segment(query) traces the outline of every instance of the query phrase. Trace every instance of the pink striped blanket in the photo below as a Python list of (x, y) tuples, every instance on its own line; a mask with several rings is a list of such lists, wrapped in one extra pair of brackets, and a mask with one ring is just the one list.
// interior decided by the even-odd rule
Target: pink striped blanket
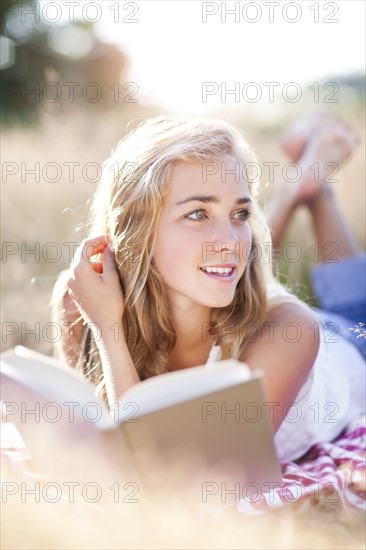
[(366, 416), (362, 415), (351, 422), (345, 431), (332, 442), (314, 445), (305, 456), (295, 462), (285, 462), (281, 463), (284, 483), (283, 487), (274, 487), (266, 493), (261, 493), (250, 499), (242, 499), (239, 504), (238, 509), (249, 514), (258, 514), (270, 509), (282, 507), (289, 504), (301, 503), (305, 501), (316, 504), (322, 499), (322, 504), (341, 504), (345, 510), (366, 510)]

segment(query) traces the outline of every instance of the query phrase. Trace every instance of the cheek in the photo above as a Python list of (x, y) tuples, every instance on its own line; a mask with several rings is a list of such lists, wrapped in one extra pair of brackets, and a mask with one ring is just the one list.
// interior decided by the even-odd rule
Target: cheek
[(253, 245), (252, 233), (251, 228), (248, 224), (243, 233), (241, 237), (241, 247), (240, 245), (241, 253), (241, 259), (245, 264), (249, 263), (251, 254), (251, 250)]
[(252, 242), (252, 232), (251, 228), (249, 224), (246, 224), (246, 226), (241, 236), (241, 241), (247, 248)]
[(179, 273), (183, 265), (185, 265), (191, 249), (187, 240), (181, 233), (176, 231), (171, 225), (168, 227), (163, 224), (158, 229), (155, 244), (153, 251), (153, 256), (154, 262), (158, 270), (165, 279), (178, 272)]
[(252, 231), (251, 227), (248, 222), (247, 224), (245, 233), (245, 237), (247, 240), (247, 242), (252, 242)]
[(157, 247), (154, 257), (154, 261), (156, 268), (165, 284), (166, 285), (171, 288), (180, 289), (187, 279), (187, 266), (189, 266), (189, 258), (187, 258), (187, 251), (182, 242), (176, 241), (178, 240), (167, 239), (162, 246)]

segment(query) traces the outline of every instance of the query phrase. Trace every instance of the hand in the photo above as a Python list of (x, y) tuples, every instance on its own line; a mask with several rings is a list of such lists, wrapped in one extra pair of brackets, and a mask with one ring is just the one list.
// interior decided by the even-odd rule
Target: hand
[[(108, 244), (106, 236), (99, 236), (82, 241), (76, 252), (70, 270), (70, 276), (67, 282), (69, 293), (86, 321), (94, 323), (102, 330), (108, 330), (117, 320), (120, 324), (124, 306), (123, 294), (113, 252)], [(101, 255), (101, 261), (91, 261), (92, 256)]]

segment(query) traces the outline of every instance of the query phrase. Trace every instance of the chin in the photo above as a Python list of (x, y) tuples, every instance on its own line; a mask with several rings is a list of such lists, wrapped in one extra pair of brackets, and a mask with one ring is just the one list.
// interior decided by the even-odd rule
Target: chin
[(230, 298), (223, 298), (225, 297), (220, 298), (216, 296), (216, 297), (206, 303), (207, 307), (216, 308), (223, 308), (228, 306), (233, 302), (234, 298), (234, 296)]

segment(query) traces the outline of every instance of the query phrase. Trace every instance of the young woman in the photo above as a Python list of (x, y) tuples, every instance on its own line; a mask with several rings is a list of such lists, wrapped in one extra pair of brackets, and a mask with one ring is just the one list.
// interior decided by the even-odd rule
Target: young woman
[[(256, 158), (240, 132), (225, 122), (213, 119), (159, 118), (145, 122), (121, 142), (105, 165), (101, 183), (93, 201), (90, 237), (81, 243), (70, 269), (61, 275), (55, 289), (58, 322), (66, 329), (60, 348), (69, 363), (81, 369), (111, 405), (129, 387), (150, 376), (232, 357), (264, 372), (265, 390), (280, 459), (299, 458), (314, 442), (334, 438), (352, 417), (363, 410), (365, 396), (361, 388), (365, 371), (362, 357), (356, 347), (340, 335), (336, 345), (327, 343), (315, 312), (278, 284), (272, 273), (271, 235), (258, 204), (258, 182), (251, 178), (250, 169)], [(332, 241), (339, 240), (339, 261), (356, 253), (343, 235), (343, 225), (335, 232), (338, 221), (331, 196), (322, 184), (312, 181), (309, 167), (317, 160), (340, 162), (352, 147), (352, 139), (329, 125), (330, 139), (320, 130), (296, 151), (303, 175), (300, 181), (277, 198), (276, 209), (269, 213), (275, 239), (280, 236), (295, 206), (307, 200), (316, 225), (326, 241), (328, 234), (320, 220), (328, 215)], [(318, 416), (329, 403), (334, 403), (332, 421), (328, 423)]]

